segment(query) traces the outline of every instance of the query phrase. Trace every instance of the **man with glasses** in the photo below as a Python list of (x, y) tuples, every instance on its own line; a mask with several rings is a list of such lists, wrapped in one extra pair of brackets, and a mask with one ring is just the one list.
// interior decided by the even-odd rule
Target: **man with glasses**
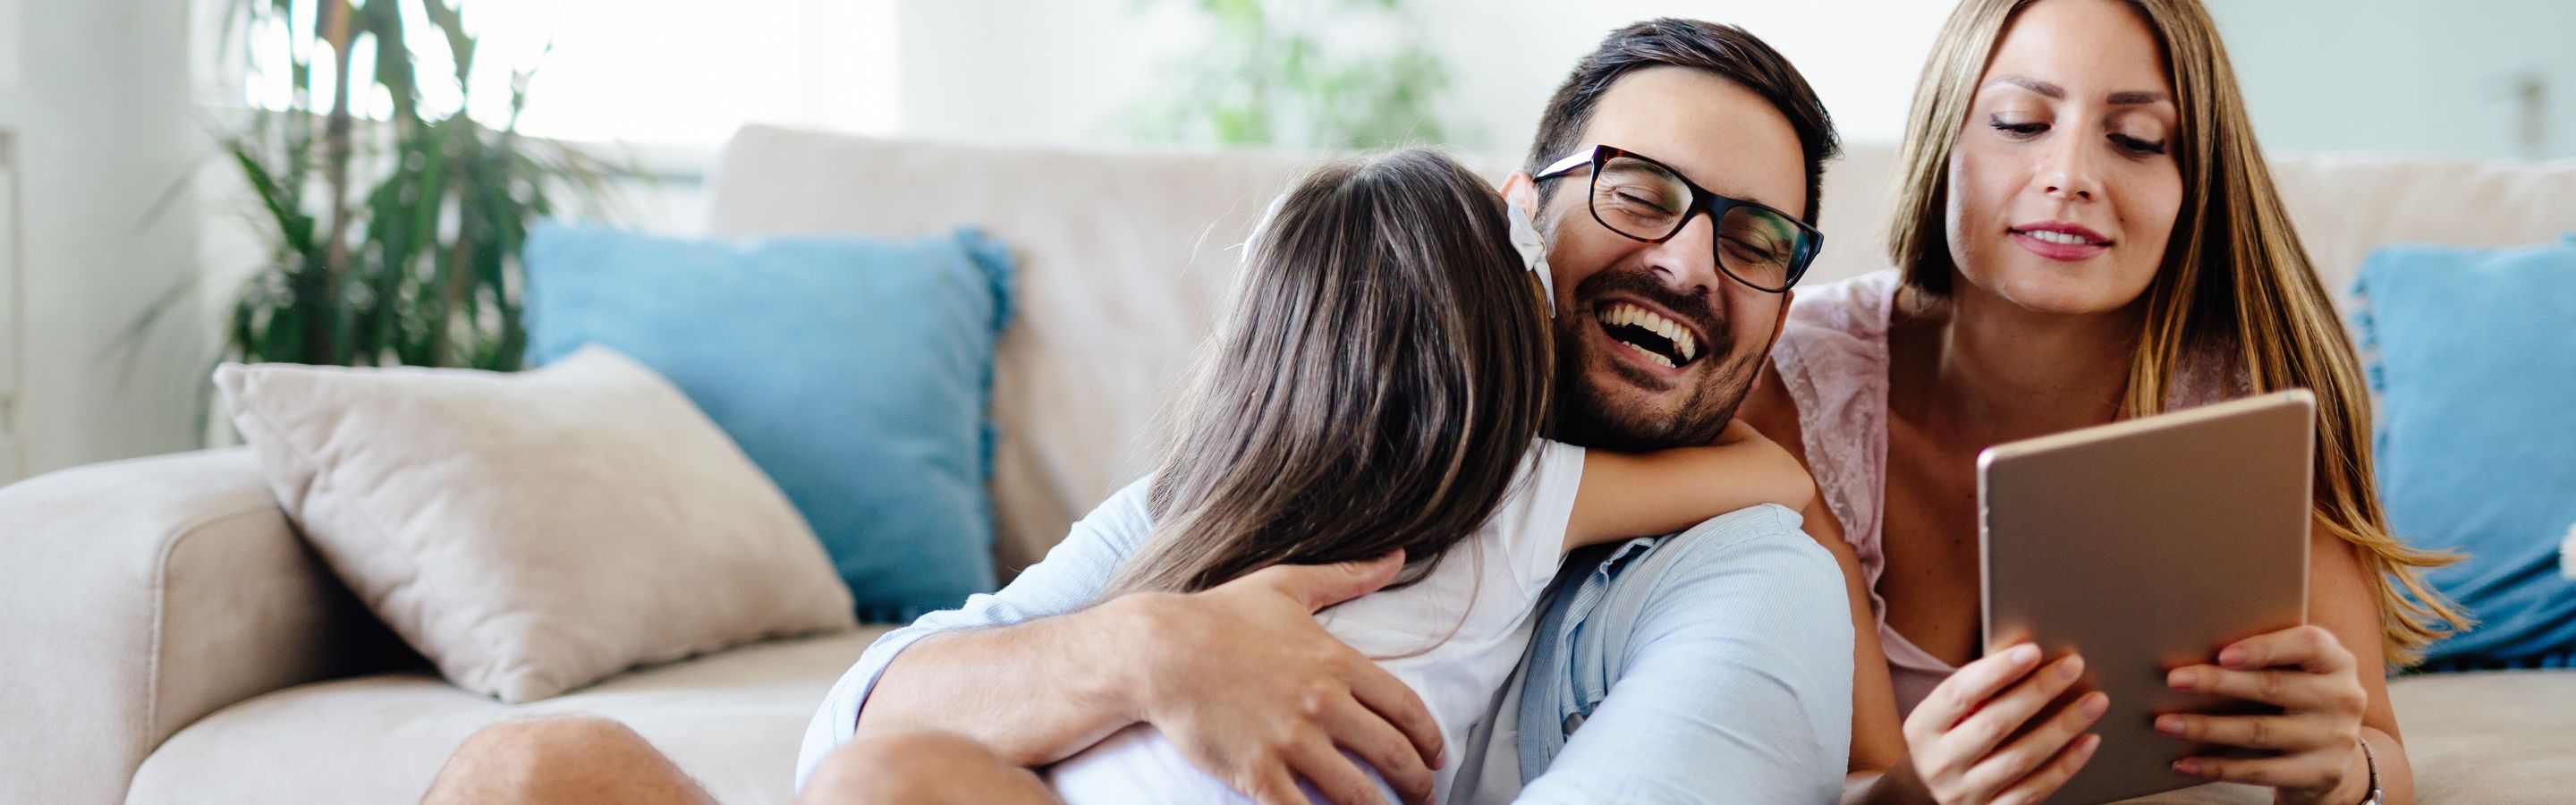
[[(1509, 179), (1503, 192), (1547, 221), (1561, 309), (1593, 314), (1559, 317), (1557, 346), (1565, 369), (1557, 387), (1573, 407), (1557, 438), (1590, 447), (1636, 451), (1709, 442), (1722, 429), (1747, 391), (1786, 311), (1790, 290), (1821, 247), (1822, 237), (1808, 222), (1743, 195), (1782, 194), (1746, 180), (1740, 169), (1713, 163), (1706, 171), (1741, 186), (1733, 196), (1713, 192), (1687, 178), (1686, 170), (1613, 144), (1670, 139), (1682, 108), (1666, 106), (1652, 123), (1639, 124), (1614, 114), (1594, 114), (1588, 133), (1593, 145)], [(1639, 71), (1603, 93), (1607, 102), (1670, 91), (1754, 95), (1713, 77), (1667, 66)], [(1708, 140), (1672, 142), (1665, 151), (1698, 162), (1743, 162), (1764, 150), (1740, 141), (1714, 155)], [(1791, 188), (1795, 163), (1780, 161), (1760, 177)], [(1814, 215), (1814, 193), (1798, 193), (1808, 218)], [(1594, 226), (1568, 225), (1568, 215), (1587, 215)], [(1735, 121), (1703, 121), (1716, 130)]]
[[(1769, 505), (1732, 513), (1673, 536), (1586, 549), (1566, 558), (1521, 667), (1464, 746), (1448, 746), (1412, 691), (1322, 630), (1311, 613), (1386, 585), (1398, 567), (1393, 561), (1266, 569), (1199, 594), (1127, 596), (1092, 605), (1091, 596), (1152, 529), (1141, 495), (1121, 493), (1077, 525), (1064, 544), (1001, 591), (883, 636), (835, 688), (810, 728), (798, 774), (806, 800), (820, 802), (1046, 802), (1052, 798), (1026, 768), (1064, 758), (1132, 722), (1152, 723), (1199, 767), (1264, 802), (1341, 801), (1376, 799), (1362, 762), (1410, 801), (1428, 800), (1436, 767), (1455, 766), (1452, 802), (1822, 802), (1841, 794), (1850, 725), (1853, 633), (1842, 572), (1788, 510)], [(1785, 317), (1791, 290), (1822, 243), (1814, 227), (1821, 166), (1837, 149), (1825, 112), (1801, 77), (1771, 48), (1737, 28), (1665, 18), (1612, 32), (1549, 101), (1527, 167), (1504, 183), (1504, 196), (1534, 214), (1550, 250), (1557, 328), (1562, 413), (1557, 438), (1591, 448), (1641, 450), (1713, 442), (1741, 403)], [(591, 719), (524, 725), (460, 750), (430, 799), (597, 798), (664, 799), (695, 787), (630, 732)], [(578, 757), (501, 786), (478, 757)]]

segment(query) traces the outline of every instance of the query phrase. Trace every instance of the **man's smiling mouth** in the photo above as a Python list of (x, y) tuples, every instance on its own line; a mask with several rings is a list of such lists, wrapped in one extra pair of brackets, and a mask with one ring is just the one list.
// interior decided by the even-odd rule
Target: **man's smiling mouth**
[(1669, 369), (1676, 369), (1691, 364), (1699, 355), (1699, 338), (1689, 327), (1649, 309), (1628, 302), (1610, 302), (1597, 307), (1596, 318), (1609, 338), (1632, 349), (1645, 360)]

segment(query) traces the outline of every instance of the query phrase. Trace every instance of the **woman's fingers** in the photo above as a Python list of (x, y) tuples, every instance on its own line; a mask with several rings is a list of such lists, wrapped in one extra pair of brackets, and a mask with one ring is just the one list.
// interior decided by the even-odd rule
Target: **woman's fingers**
[(2175, 669), (2168, 674), (2168, 686), (2177, 691), (2211, 694), (2275, 705), (2293, 711), (2317, 711), (2358, 714), (2367, 703), (2367, 693), (2350, 673), (2322, 673), (2303, 670), (2236, 670), (2200, 665)]
[[(1945, 755), (1957, 758), (1984, 758), (2015, 734), (2080, 678), (2085, 664), (2079, 655), (2069, 655), (2025, 677), (2011, 688), (1989, 698), (1941, 738)], [(2039, 758), (2031, 757), (2023, 770), (2038, 764)], [(2054, 741), (2045, 750), (2052, 751), (2057, 747)], [(2061, 743), (2069, 735), (2056, 738)]]
[(2040, 652), (2036, 646), (2025, 643), (1968, 663), (1938, 685), (1906, 719), (1905, 730), (1910, 743), (1929, 743), (1948, 731), (1995, 694), (2026, 676), (2038, 663)]
[(1946, 801), (1960, 799), (1959, 777), (1978, 760), (1983, 750), (1969, 751), (1947, 738), (1963, 719), (1985, 707), (1990, 698), (2028, 676), (2038, 665), (2040, 650), (2026, 642), (1970, 662), (1941, 682), (1906, 718), (1902, 726), (1914, 770), (1938, 798)]
[(2079, 698), (2069, 706), (2061, 708), (2046, 720), (1998, 749), (1987, 754), (1963, 776), (1962, 782), (1969, 791), (2004, 791), (2018, 781), (2040, 772), (2046, 764), (2063, 756), (2067, 748), (2084, 737), (2084, 731), (2096, 723), (2107, 708), (2107, 694), (2092, 692)]
[(2191, 741), (2259, 749), (2298, 750), (2329, 745), (2349, 735), (2323, 719), (2302, 715), (2266, 715), (2220, 716), (2169, 714), (2156, 718), (2155, 727), (2160, 734)]
[(2172, 767), (2177, 773), (2213, 781), (2234, 782), (2280, 789), (2307, 789), (2324, 787), (2340, 780), (2337, 770), (2325, 759), (2312, 753), (2271, 758), (2240, 759), (2236, 758), (2188, 757), (2175, 762)]
[(2222, 649), (2217, 658), (2219, 666), (2231, 669), (2254, 669), (2284, 667), (2296, 667), (2318, 673), (2338, 672), (2351, 667), (2355, 661), (2353, 656), (2329, 630), (2313, 625), (2302, 625), (2241, 640)]
[(2086, 764), (2100, 746), (2101, 739), (2098, 735), (2086, 734), (2068, 743), (2040, 770), (2026, 776), (1990, 801), (1995, 805), (2030, 805), (2044, 801)]
[(2168, 673), (2168, 685), (2173, 689), (2265, 703), (2283, 708), (2280, 714), (2254, 715), (2167, 714), (2157, 717), (2156, 730), (2168, 736), (2212, 744), (2270, 750), (2279, 754), (2257, 758), (2188, 757), (2173, 763), (2175, 772), (2205, 779), (2258, 785), (2279, 789), (2285, 801), (2312, 801), (2313, 796), (2292, 797), (2292, 792), (2332, 792), (2350, 782), (2351, 767), (2361, 764), (2359, 729), (2370, 696), (2359, 681), (2356, 661), (2331, 631), (2303, 625), (2243, 640), (2221, 649), (2217, 664), (2181, 667)]

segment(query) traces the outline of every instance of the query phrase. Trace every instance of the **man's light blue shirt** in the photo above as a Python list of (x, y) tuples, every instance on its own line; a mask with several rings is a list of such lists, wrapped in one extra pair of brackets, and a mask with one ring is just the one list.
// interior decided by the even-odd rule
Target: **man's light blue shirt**
[[(1829, 554), (1801, 531), (1799, 514), (1765, 504), (1724, 515), (1679, 534), (1580, 550), (1568, 557), (1542, 603), (1544, 611), (1521, 667), (1453, 760), (1461, 764), (1452, 803), (1734, 802), (1759, 803), (1833, 802), (1842, 794), (1850, 729), (1853, 633), (1841, 573)], [(945, 630), (1008, 625), (1073, 612), (1088, 605), (1152, 529), (1142, 480), (1116, 493), (1075, 526), (1068, 538), (998, 593), (971, 597), (961, 609), (933, 613), (879, 638), (833, 688), (804, 738), (797, 771), (799, 788), (825, 754), (851, 740), (860, 707), (894, 657), (920, 639)]]

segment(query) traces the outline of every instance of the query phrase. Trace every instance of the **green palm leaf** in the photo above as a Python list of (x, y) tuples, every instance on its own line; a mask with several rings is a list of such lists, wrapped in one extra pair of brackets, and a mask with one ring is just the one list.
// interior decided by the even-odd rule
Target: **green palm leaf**
[[(270, 263), (237, 289), (226, 332), (225, 357), (238, 360), (369, 365), (392, 363), (516, 370), (524, 350), (519, 253), (531, 224), (571, 198), (594, 210), (612, 210), (612, 176), (633, 172), (568, 146), (520, 137), (515, 129), (529, 75), (514, 74), (509, 118), (495, 125), (472, 118), (461, 101), (445, 111), (422, 108), (421, 74), (406, 37), (407, 13), (415, 10), (437, 30), (454, 70), (458, 97), (472, 74), (477, 46), (463, 3), (455, 0), (231, 0), (222, 16), (225, 45), (248, 65), (272, 75), (283, 70), (295, 91), (287, 109), (255, 111), (234, 131), (220, 135), (225, 161), (258, 201), (257, 225), (270, 244)], [(370, 121), (331, 107), (332, 80), (350, 81), (347, 97), (364, 98), (376, 86), (392, 99), (389, 118)], [(263, 52), (247, 33), (301, 19), (317, 21), (281, 54)], [(337, 76), (358, 49), (372, 49), (374, 69), (366, 76)], [(130, 330), (138, 337), (170, 304), (155, 304)]]

